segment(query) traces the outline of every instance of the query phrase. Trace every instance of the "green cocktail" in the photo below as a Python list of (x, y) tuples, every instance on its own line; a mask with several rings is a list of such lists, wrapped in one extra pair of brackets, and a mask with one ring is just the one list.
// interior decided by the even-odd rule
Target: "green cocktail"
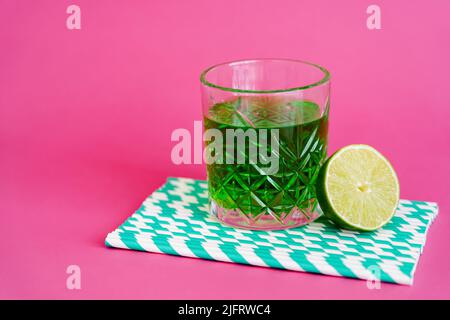
[[(257, 220), (260, 226), (274, 228), (296, 223), (300, 220), (313, 219), (316, 204), (315, 191), (315, 184), (321, 165), (325, 159), (327, 146), (327, 129), (328, 117), (327, 113), (322, 115), (317, 104), (306, 101), (288, 101), (265, 97), (244, 97), (214, 105), (204, 117), (204, 130), (219, 129), (223, 137), (222, 160), (207, 165), (210, 198), (214, 207), (222, 212), (217, 212), (226, 223), (243, 226), (247, 224), (251, 227)], [(261, 174), (268, 165), (257, 158), (251, 164), (252, 145), (257, 152), (273, 156), (278, 163), (276, 172)], [(238, 145), (236, 138), (231, 149), (227, 136), (240, 129), (244, 132), (254, 131), (256, 139), (250, 139), (251, 135), (247, 134), (244, 144)], [(277, 131), (276, 148), (271, 144), (262, 146), (259, 141), (260, 135), (272, 136), (273, 131)], [(227, 164), (226, 159), (237, 159), (240, 152), (244, 161)], [(268, 150), (261, 150), (263, 146)]]
[(257, 59), (237, 61), (216, 65), (204, 71), (201, 76), (204, 125), (205, 155), (207, 166), (208, 184), (211, 214), (224, 223), (236, 227), (259, 230), (285, 229), (307, 224), (318, 217), (316, 194), (316, 182), (320, 168), (326, 157), (328, 128), (330, 76), (327, 70), (317, 65), (301, 61), (282, 59)]

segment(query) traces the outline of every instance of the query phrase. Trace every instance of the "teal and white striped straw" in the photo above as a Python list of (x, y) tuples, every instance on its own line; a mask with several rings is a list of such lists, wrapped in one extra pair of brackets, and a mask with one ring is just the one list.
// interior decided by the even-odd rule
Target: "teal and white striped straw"
[(204, 181), (182, 178), (169, 178), (165, 184), (146, 199), (140, 208), (120, 226), (106, 237), (106, 245), (112, 247), (161, 253), (212, 260), (331, 275), (373, 280), (379, 275), (379, 280), (401, 284), (412, 284), (415, 270), (424, 246), (428, 229), (438, 212), (437, 203), (428, 202), (401, 200), (394, 218), (382, 229), (369, 233), (364, 233), (339, 229), (329, 221), (321, 219), (301, 228), (275, 231), (255, 231), (232, 228), (221, 224), (208, 214), (207, 201), (207, 187)]

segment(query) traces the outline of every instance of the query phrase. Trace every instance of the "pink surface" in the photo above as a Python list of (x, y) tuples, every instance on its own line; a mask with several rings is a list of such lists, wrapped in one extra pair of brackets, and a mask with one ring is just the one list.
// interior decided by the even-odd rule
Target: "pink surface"
[[(66, 9), (73, 1), (0, 1), (0, 235), (0, 298), (276, 298), (450, 298), (449, 214), (450, 107), (449, 73), (450, 69), (450, 1), (376, 1), (382, 11), (382, 30), (367, 30), (366, 9), (373, 1), (258, 1), (254, 0), (200, 1), (76, 1), (82, 12), (81, 30), (67, 30)], [(402, 199), (438, 201), (441, 213), (433, 225), (412, 287), (383, 284), (380, 290), (368, 290), (364, 281), (284, 271), (105, 248), (103, 238), (138, 207), (143, 199), (169, 176), (206, 177), (203, 165), (177, 166), (170, 161), (170, 133), (178, 127), (193, 129), (193, 121), (201, 119), (198, 75), (202, 69), (218, 62), (251, 57), (288, 57), (312, 61), (326, 66), (332, 73), (330, 151), (351, 143), (370, 143), (390, 159), (399, 174)], [(66, 290), (66, 267), (72, 264), (80, 265), (82, 290)]]

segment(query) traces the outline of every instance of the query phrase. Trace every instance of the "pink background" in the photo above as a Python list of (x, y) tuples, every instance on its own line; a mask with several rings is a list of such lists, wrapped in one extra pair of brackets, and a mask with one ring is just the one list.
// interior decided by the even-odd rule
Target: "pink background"
[[(382, 9), (382, 30), (367, 30), (366, 9), (373, 1), (258, 1), (254, 0), (200, 1), (106, 1), (14, 1), (0, 0), (0, 235), (0, 298), (237, 298), (389, 298), (450, 298), (449, 216), (450, 102), (449, 76), (450, 66), (450, 1), (374, 1)], [(308, 60), (326, 66), (332, 73), (330, 152), (350, 143), (365, 143), (375, 146), (391, 160), (399, 175), (402, 199), (438, 201), (441, 213), (432, 228), (412, 287), (382, 284), (382, 290), (368, 290), (364, 281), (253, 267), (105, 248), (103, 238), (137, 208), (142, 200), (169, 176), (205, 178), (205, 169), (203, 165), (175, 166), (170, 161), (170, 133), (178, 127), (193, 129), (193, 121), (201, 119), (199, 73), (206, 67), (219, 62), (251, 57), (284, 57)], [(80, 265), (82, 273), (82, 290), (66, 290), (66, 267), (71, 264)], [(73, 2), (82, 8), (82, 30), (66, 29), (66, 8)]]

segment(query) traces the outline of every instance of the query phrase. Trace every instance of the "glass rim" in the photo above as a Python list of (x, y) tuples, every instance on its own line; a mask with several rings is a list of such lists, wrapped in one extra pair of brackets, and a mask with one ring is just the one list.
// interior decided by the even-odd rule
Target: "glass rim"
[[(247, 59), (235, 60), (227, 62), (216, 64), (206, 69), (202, 72), (200, 76), (200, 80), (203, 85), (221, 90), (230, 92), (243, 93), (249, 93), (264, 94), (290, 92), (295, 91), (304, 90), (322, 85), (330, 80), (330, 72), (325, 68), (317, 64), (301, 60), (294, 59), (276, 58), (259, 58), (255, 59)], [(229, 65), (246, 63), (253, 62), (260, 62), (262, 61), (267, 61), (290, 62), (299, 63), (308, 65), (316, 68), (320, 70), (323, 74), (323, 76), (320, 80), (308, 85), (288, 88), (284, 89), (266, 90), (256, 90), (238, 89), (221, 86), (215, 84), (206, 80), (206, 77), (209, 72), (219, 67)]]

